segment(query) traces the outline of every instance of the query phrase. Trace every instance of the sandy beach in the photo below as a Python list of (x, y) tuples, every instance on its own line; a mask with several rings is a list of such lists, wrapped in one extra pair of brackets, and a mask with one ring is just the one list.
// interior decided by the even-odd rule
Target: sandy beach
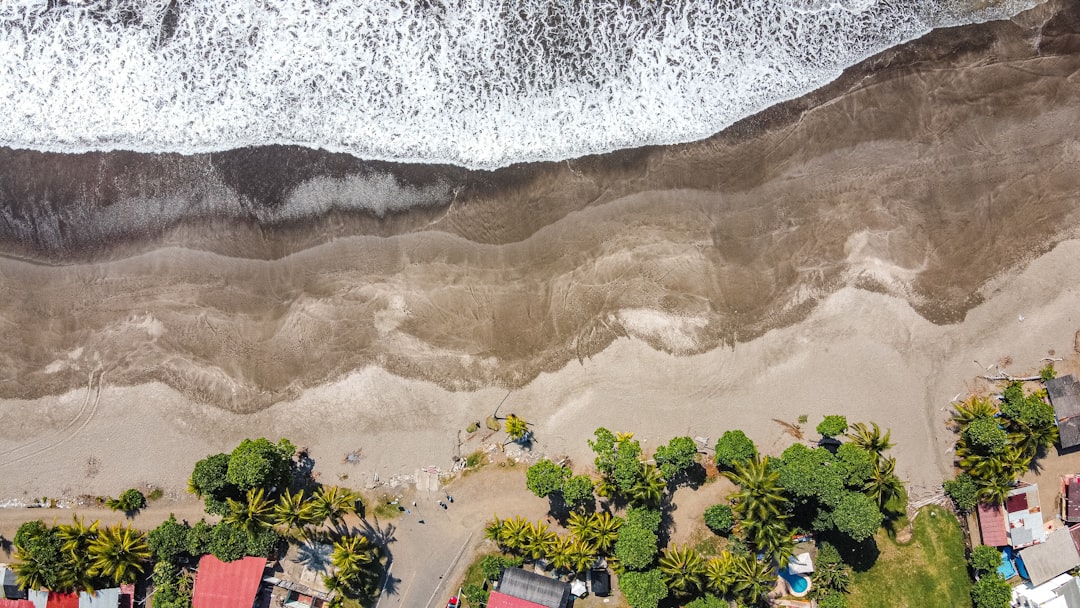
[[(254, 436), (283, 437), (310, 448), (322, 479), (364, 488), (439, 466), (493, 442), (464, 432), (500, 404), (536, 424), (534, 455), (567, 455), (582, 469), (590, 463), (585, 440), (598, 425), (635, 432), (647, 450), (677, 434), (714, 439), (730, 428), (742, 428), (769, 454), (792, 441), (781, 424), (808, 415), (807, 437), (822, 415), (838, 413), (893, 429), (900, 473), (915, 500), (935, 494), (950, 468), (947, 404), (979, 386), (974, 378), (1002, 360), (1017, 374), (1039, 368), (1041, 357), (1073, 354), (1078, 311), (1080, 153), (1074, 131), (1080, 116), (1080, 11), (1065, 1), (1049, 3), (1008, 21), (939, 32), (866, 61), (826, 88), (754, 117), (702, 142), (484, 172), (366, 162), (328, 153), (270, 148), (214, 155), (50, 154), (0, 150), (0, 501), (116, 493), (131, 485), (152, 484), (180, 497), (194, 461)], [(350, 195), (375, 201), (364, 210), (343, 204)]]

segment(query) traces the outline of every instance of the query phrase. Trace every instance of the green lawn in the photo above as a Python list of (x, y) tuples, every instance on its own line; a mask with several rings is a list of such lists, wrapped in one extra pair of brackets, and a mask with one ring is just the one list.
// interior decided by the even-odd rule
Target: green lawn
[(849, 599), (849, 606), (863, 608), (970, 608), (970, 582), (967, 573), (961, 529), (954, 516), (940, 507), (932, 506), (921, 509), (915, 519), (913, 539), (905, 544), (899, 544), (883, 533), (878, 533), (877, 542), (880, 552), (878, 560), (868, 571), (856, 573)]

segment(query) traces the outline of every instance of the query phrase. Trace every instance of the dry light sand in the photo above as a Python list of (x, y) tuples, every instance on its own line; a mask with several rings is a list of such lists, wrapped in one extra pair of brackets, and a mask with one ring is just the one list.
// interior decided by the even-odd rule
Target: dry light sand
[[(742, 428), (771, 454), (793, 441), (781, 424), (808, 415), (807, 440), (823, 414), (840, 413), (892, 429), (901, 474), (916, 499), (934, 494), (952, 466), (945, 420), (952, 397), (985, 388), (972, 380), (988, 366), (1011, 358), (1013, 373), (1033, 371), (1049, 352), (1072, 354), (1078, 328), (1080, 185), (1080, 9), (1075, 1), (1055, 0), (1011, 20), (940, 32), (869, 59), (820, 91), (782, 105), (701, 142), (485, 172), (368, 162), (316, 151), (267, 147), (212, 155), (44, 154), (0, 149), (0, 501), (109, 493), (148, 482), (179, 496), (194, 461), (254, 436), (281, 437), (310, 448), (323, 479), (362, 488), (433, 464), (442, 468), (485, 443), (463, 431), (499, 405), (535, 423), (536, 454), (567, 455), (582, 469), (589, 463), (586, 440), (597, 425), (636, 433), (648, 450), (677, 434), (716, 438), (727, 429)], [(341, 462), (353, 450), (363, 454), (357, 464)]]

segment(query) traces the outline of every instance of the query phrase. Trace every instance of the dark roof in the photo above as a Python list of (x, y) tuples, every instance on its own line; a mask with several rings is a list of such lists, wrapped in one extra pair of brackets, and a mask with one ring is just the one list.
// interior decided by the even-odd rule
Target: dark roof
[(1062, 448), (1069, 448), (1080, 444), (1080, 417), (1072, 417), (1067, 419), (1058, 421), (1059, 435), (1059, 442)]
[(1058, 420), (1080, 415), (1080, 385), (1075, 376), (1070, 374), (1062, 377), (1051, 379), (1045, 383), (1047, 393), (1054, 408)]
[(1009, 513), (1013, 513), (1021, 511), (1026, 511), (1028, 508), (1028, 502), (1027, 495), (1023, 493), (1007, 496), (1005, 503), (1006, 505), (1006, 511)]
[(501, 593), (531, 602), (547, 608), (567, 608), (571, 594), (570, 586), (566, 583), (517, 568), (505, 568), (502, 573), (497, 590)]
[(1032, 545), (1021, 550), (1020, 554), (1033, 586), (1038, 586), (1065, 572), (1080, 565), (1080, 556), (1068, 530), (1061, 528), (1048, 535), (1045, 542)]
[(204, 555), (200, 560), (193, 590), (192, 603), (193, 608), (251, 608), (254, 603), (266, 564), (266, 560), (262, 558), (248, 557), (228, 563), (221, 561), (213, 555)]
[(604, 596), (610, 593), (610, 576), (606, 569), (594, 569), (592, 572), (592, 594), (599, 596)]
[(488, 600), (486, 604), (487, 608), (546, 608), (542, 605), (519, 598), (514, 597), (497, 591), (492, 591), (489, 596)]

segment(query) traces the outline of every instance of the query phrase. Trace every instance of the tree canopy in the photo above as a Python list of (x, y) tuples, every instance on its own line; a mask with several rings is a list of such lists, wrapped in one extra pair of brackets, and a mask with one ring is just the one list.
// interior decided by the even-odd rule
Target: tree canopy
[(623, 568), (629, 570), (643, 570), (653, 563), (658, 552), (658, 538), (655, 533), (641, 526), (628, 521), (622, 525), (619, 531), (618, 539), (615, 544), (615, 554)]
[(268, 494), (275, 495), (286, 488), (290, 483), (292, 468), (292, 458), (296, 450), (295, 446), (286, 439), (281, 439), (276, 445), (264, 438), (252, 439), (244, 439), (229, 456), (226, 481), (242, 491), (261, 488), (266, 490)]
[(740, 430), (729, 430), (724, 433), (716, 443), (714, 456), (716, 464), (721, 468), (730, 469), (734, 468), (735, 464), (752, 460), (757, 454), (756, 445)]
[(871, 537), (880, 528), (884, 518), (877, 504), (870, 498), (863, 494), (855, 492), (847, 492), (833, 511), (831, 516), (832, 522), (838, 531), (858, 542)]
[(668, 596), (668, 589), (662, 573), (656, 569), (643, 572), (627, 571), (618, 577), (619, 588), (632, 608), (656, 608), (660, 602)]
[(697, 454), (697, 446), (693, 439), (687, 436), (672, 438), (668, 444), (658, 447), (654, 455), (654, 459), (663, 476), (668, 480), (673, 480), (687, 471), (695, 464), (695, 458)]
[(816, 428), (817, 432), (824, 437), (831, 438), (841, 436), (848, 430), (848, 423), (846, 417), (842, 415), (826, 415), (824, 419)]
[(571, 477), (571, 472), (567, 467), (558, 465), (552, 461), (546, 458), (537, 462), (528, 468), (526, 474), (526, 485), (529, 490), (538, 497), (545, 498), (563, 491), (565, 481)]

